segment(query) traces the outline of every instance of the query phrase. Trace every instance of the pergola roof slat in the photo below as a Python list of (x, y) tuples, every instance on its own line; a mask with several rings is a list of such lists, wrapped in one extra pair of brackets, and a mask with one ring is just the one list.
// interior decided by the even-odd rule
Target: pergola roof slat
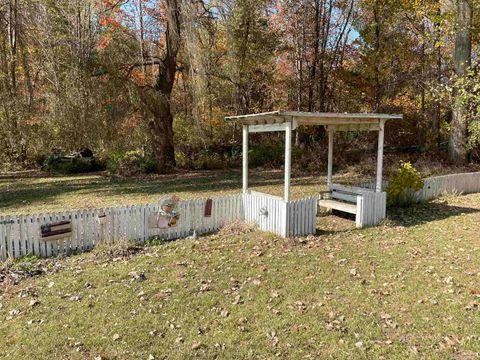
[(341, 126), (377, 124), (381, 121), (396, 119), (402, 119), (404, 115), (396, 114), (359, 113), (330, 113), (310, 112), (288, 111), (275, 111), (260, 113), (225, 117), (227, 121), (237, 122), (243, 125), (260, 125), (270, 123), (278, 123), (289, 122), (293, 120), (297, 121), (298, 125), (313, 126), (321, 126), (336, 125), (339, 131), (348, 130), (348, 126), (343, 128)]

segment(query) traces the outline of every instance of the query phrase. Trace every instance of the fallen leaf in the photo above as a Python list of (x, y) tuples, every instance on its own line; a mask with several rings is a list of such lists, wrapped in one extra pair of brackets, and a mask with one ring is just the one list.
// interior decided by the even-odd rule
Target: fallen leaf
[(192, 350), (197, 350), (202, 347), (202, 343), (198, 342), (194, 342), (192, 345)]

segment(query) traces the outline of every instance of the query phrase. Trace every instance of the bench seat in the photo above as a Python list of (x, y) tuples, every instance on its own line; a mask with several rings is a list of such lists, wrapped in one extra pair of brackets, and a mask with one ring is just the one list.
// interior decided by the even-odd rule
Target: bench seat
[(359, 228), (363, 227), (376, 225), (386, 218), (386, 192), (376, 192), (372, 189), (368, 189), (352, 186), (347, 186), (336, 184), (330, 184), (329, 191), (322, 191), (319, 196), (318, 205), (324, 208), (336, 210), (355, 215), (356, 226)]
[(329, 209), (332, 209), (341, 211), (352, 214), (356, 214), (357, 212), (357, 207), (356, 203), (348, 203), (346, 202), (329, 199), (321, 199), (318, 204), (322, 207)]

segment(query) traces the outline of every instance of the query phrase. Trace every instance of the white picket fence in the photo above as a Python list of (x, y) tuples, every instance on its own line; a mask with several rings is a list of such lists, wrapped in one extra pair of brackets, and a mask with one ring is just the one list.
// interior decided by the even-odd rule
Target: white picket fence
[[(4, 261), (7, 257), (19, 258), (29, 254), (45, 257), (88, 251), (98, 244), (104, 242), (109, 243), (122, 239), (127, 239), (142, 242), (153, 236), (157, 235), (165, 239), (173, 239), (189, 236), (195, 230), (198, 235), (218, 230), (228, 222), (243, 218), (243, 203), (241, 194), (221, 197), (212, 197), (212, 210), (210, 218), (204, 216), (205, 207), (207, 199), (197, 199), (182, 201), (178, 203), (178, 210), (180, 217), (175, 227), (160, 229), (149, 226), (149, 217), (159, 211), (159, 204), (150, 204), (87, 210), (76, 210), (64, 212), (47, 214), (0, 216), (0, 260)], [(71, 234), (63, 239), (45, 241), (41, 236), (41, 226), (66, 220), (71, 222)]]
[(423, 189), (415, 193), (415, 199), (418, 201), (426, 201), (434, 199), (440, 196), (444, 193), (451, 193), (455, 192), (464, 194), (480, 192), (480, 172), (474, 172), (472, 173), (466, 173), (454, 174), (432, 177), (424, 179), (424, 185)]
[[(86, 210), (75, 210), (57, 213), (22, 215), (0, 216), (0, 262), (10, 257), (18, 258), (28, 255), (35, 255), (41, 257), (48, 257), (88, 251), (100, 243), (112, 243), (121, 239), (133, 240), (141, 243), (155, 236), (165, 239), (175, 239), (187, 237), (195, 231), (198, 235), (217, 231), (227, 223), (236, 220), (245, 220), (263, 230), (283, 236), (295, 236), (315, 233), (316, 223), (317, 197), (312, 197), (286, 202), (282, 198), (260, 193), (250, 193), (218, 197), (212, 197), (211, 216), (205, 216), (207, 199), (195, 199), (178, 202), (178, 210), (179, 216), (176, 226), (163, 229), (151, 225), (151, 218), (159, 213), (159, 203)], [(54, 224), (63, 221), (70, 221), (71, 232), (63, 238), (52, 240), (42, 239), (41, 230), (42, 225)]]
[(316, 233), (317, 196), (285, 202), (281, 197), (250, 191), (243, 195), (245, 215), (245, 221), (255, 225), (261, 230), (271, 232), (284, 237), (306, 235)]
[(385, 192), (375, 192), (374, 190), (362, 192), (362, 195), (357, 196), (357, 205), (356, 224), (357, 228), (361, 228), (375, 226), (382, 222), (386, 217), (386, 203), (387, 197)]
[(316, 218), (318, 207), (318, 196), (313, 196), (291, 201), (287, 203), (287, 213), (286, 232), (286, 236), (294, 236), (316, 234)]
[[(430, 177), (423, 179), (424, 185), (423, 189), (415, 192), (414, 197), (415, 201), (428, 201), (439, 197), (445, 193), (455, 193), (453, 192), (464, 194), (480, 192), (480, 172), (473, 172), (469, 173), (464, 173), (452, 174)], [(375, 182), (368, 182), (357, 186), (373, 189), (375, 189)], [(388, 188), (388, 181), (383, 180), (382, 190)]]
[[(122, 239), (127, 239), (142, 242), (156, 235), (164, 239), (175, 239), (189, 236), (195, 230), (198, 235), (216, 231), (229, 222), (236, 220), (243, 220), (256, 225), (262, 230), (271, 232), (284, 237), (314, 234), (316, 230), (317, 196), (285, 202), (282, 198), (261, 193), (247, 192), (249, 193), (219, 197), (212, 197), (212, 207), (211, 216), (205, 216), (206, 199), (197, 199), (182, 201), (178, 204), (179, 219), (175, 227), (164, 229), (150, 226), (149, 219), (159, 211), (159, 204), (150, 204), (86, 210), (77, 210), (48, 214), (0, 216), (0, 262), (10, 257), (17, 258), (30, 254), (45, 257), (88, 251), (98, 244), (104, 242), (109, 243)], [(417, 201), (433, 199), (447, 192), (471, 193), (480, 191), (480, 171), (475, 173), (455, 174), (428, 178), (424, 180), (424, 188), (415, 194)], [(358, 204), (357, 227), (373, 226), (385, 217), (386, 194), (372, 192), (372, 196), (363, 197)], [(63, 239), (47, 241), (41, 237), (41, 225), (56, 223), (61, 221), (71, 221), (71, 234)]]
[(286, 208), (286, 203), (281, 197), (250, 191), (243, 195), (245, 214), (245, 222), (256, 225), (259, 229), (285, 236)]

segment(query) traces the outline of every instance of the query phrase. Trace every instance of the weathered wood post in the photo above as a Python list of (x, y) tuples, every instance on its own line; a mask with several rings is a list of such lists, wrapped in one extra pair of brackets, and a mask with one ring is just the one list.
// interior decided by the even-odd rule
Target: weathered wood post
[(286, 202), (290, 201), (290, 188), (291, 166), (291, 156), (292, 134), (292, 122), (290, 121), (285, 123), (285, 178), (284, 199)]
[(243, 193), (246, 193), (248, 190), (248, 144), (249, 132), (248, 125), (244, 125), (243, 128), (243, 146), (242, 161), (243, 165), (242, 178), (242, 183)]
[(380, 118), (379, 123), (378, 145), (377, 164), (376, 189), (376, 192), (381, 192), (382, 190), (383, 176), (383, 163), (384, 141), (384, 136), (385, 120)]
[(328, 160), (327, 181), (327, 185), (329, 190), (332, 183), (333, 165), (333, 150), (334, 132), (331, 128), (327, 128), (328, 134)]

